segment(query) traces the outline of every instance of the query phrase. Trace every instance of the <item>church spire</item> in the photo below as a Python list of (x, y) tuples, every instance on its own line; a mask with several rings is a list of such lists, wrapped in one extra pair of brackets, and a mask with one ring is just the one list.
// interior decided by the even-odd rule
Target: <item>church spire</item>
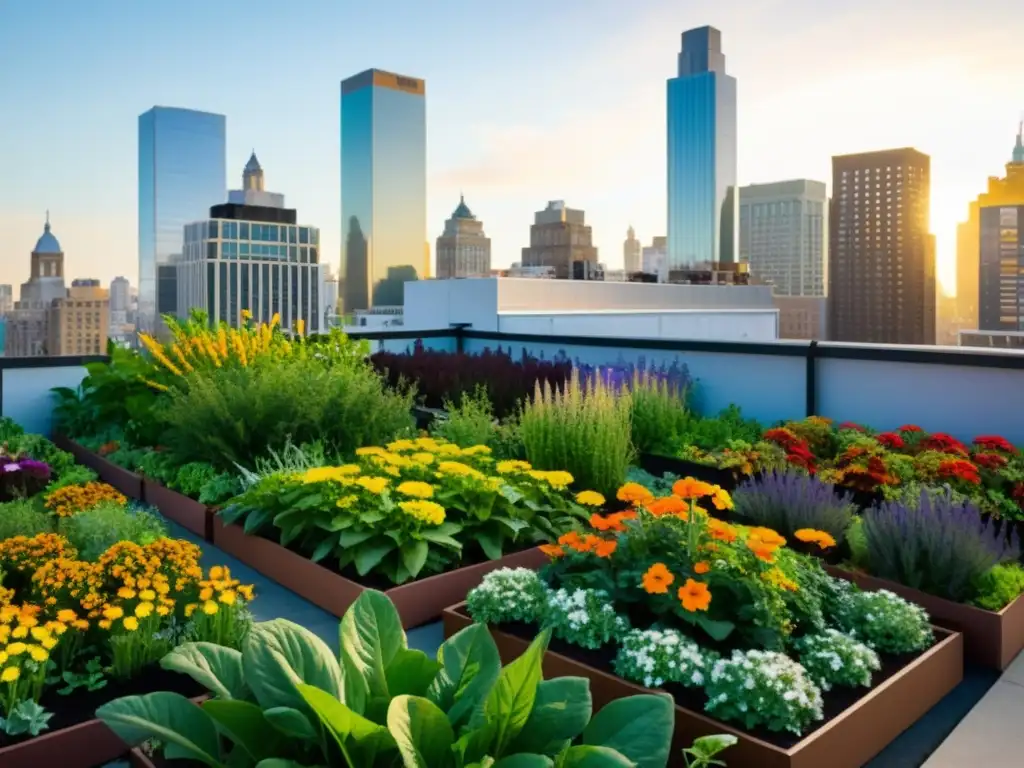
[(1016, 141), (1012, 156), (1012, 164), (1024, 164), (1024, 118), (1019, 123)]

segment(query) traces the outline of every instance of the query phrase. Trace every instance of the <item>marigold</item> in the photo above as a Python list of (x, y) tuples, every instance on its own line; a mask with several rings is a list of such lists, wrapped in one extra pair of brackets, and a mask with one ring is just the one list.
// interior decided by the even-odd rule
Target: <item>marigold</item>
[(617, 540), (600, 540), (594, 547), (593, 551), (597, 557), (604, 558), (610, 557), (617, 549)]
[(19, 679), (20, 675), (20, 667), (6, 667), (0, 675), (0, 681), (7, 683), (13, 682)]
[(544, 544), (539, 547), (541, 552), (550, 558), (554, 559), (564, 555), (564, 551), (562, 547), (557, 544)]
[(700, 498), (712, 495), (715, 491), (715, 486), (688, 476), (673, 483), (672, 491), (674, 495), (684, 499), (689, 499)]
[(390, 482), (388, 478), (377, 476), (364, 476), (357, 478), (356, 483), (363, 488), (372, 494), (379, 495), (386, 489)]
[(711, 567), (709, 563), (705, 561), (701, 561), (694, 564), (693, 569), (695, 574), (700, 575), (705, 574), (711, 570)]
[(581, 492), (576, 495), (576, 503), (586, 506), (602, 507), (606, 502), (605, 496), (595, 491), (586, 490)]
[(674, 580), (674, 576), (669, 570), (665, 564), (659, 562), (652, 564), (643, 575), (642, 580), (642, 587), (649, 594), (666, 594), (670, 586)]
[(90, 509), (104, 502), (112, 502), (119, 505), (127, 505), (127, 498), (111, 486), (101, 482), (88, 482), (83, 484), (66, 486), (53, 491), (46, 496), (45, 507), (59, 517), (68, 517), (82, 511)]
[(618, 500), (635, 505), (640, 505), (649, 502), (655, 498), (649, 489), (638, 483), (633, 482), (629, 482), (620, 487), (616, 495)]
[(696, 581), (688, 578), (684, 585), (678, 589), (677, 595), (684, 609), (689, 612), (704, 611), (708, 610), (712, 597), (710, 590), (705, 583)]
[(399, 503), (399, 507), (409, 516), (429, 525), (437, 526), (444, 522), (445, 518), (445, 508), (435, 502), (424, 500), (416, 500), (412, 501), (404, 501)]
[(434, 493), (434, 488), (429, 483), (418, 481), (405, 481), (398, 485), (397, 492), (403, 495), (422, 499), (428, 499), (433, 497)]
[(836, 546), (837, 542), (833, 536), (827, 532), (814, 529), (800, 529), (794, 532), (794, 536), (799, 540), (806, 543), (816, 543), (820, 549), (827, 549)]
[(710, 517), (707, 521), (707, 526), (709, 534), (712, 539), (726, 543), (733, 543), (738, 537), (738, 533), (736, 529), (727, 523)]
[(438, 464), (438, 472), (443, 475), (482, 478), (484, 477), (483, 473), (464, 463), (453, 461), (443, 461)]
[(688, 519), (689, 504), (677, 496), (670, 496), (653, 500), (645, 504), (644, 508), (653, 515), (659, 517), (667, 515), (674, 515), (684, 519)]
[(524, 473), (532, 470), (532, 466), (527, 461), (513, 460), (499, 461), (495, 466), (496, 471), (500, 474)]

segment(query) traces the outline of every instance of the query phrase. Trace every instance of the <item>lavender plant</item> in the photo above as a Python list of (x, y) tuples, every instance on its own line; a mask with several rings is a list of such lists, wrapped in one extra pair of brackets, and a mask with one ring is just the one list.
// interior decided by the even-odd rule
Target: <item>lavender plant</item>
[(828, 532), (838, 544), (842, 542), (854, 518), (856, 508), (849, 494), (837, 495), (833, 485), (794, 470), (770, 472), (744, 480), (732, 495), (736, 513), (751, 522), (777, 531), (788, 538), (798, 530), (808, 528)]
[(972, 599), (983, 575), (999, 564), (1017, 561), (1020, 556), (1020, 544), (1015, 530), (1008, 538), (995, 521), (982, 519), (981, 512), (973, 503), (955, 500), (948, 494), (935, 495), (923, 491), (918, 503), (912, 506), (896, 502), (886, 502), (863, 513), (863, 525), (868, 569), (874, 575), (935, 595), (960, 602)]

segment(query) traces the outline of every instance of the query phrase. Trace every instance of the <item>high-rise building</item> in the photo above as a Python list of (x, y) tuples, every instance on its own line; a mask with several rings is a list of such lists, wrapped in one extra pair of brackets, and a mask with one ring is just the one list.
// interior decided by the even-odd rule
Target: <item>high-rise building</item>
[(645, 274), (657, 276), (657, 282), (668, 282), (668, 263), (667, 236), (655, 236), (652, 240), (652, 244), (642, 248), (642, 270)]
[(623, 244), (623, 253), (624, 269), (627, 274), (630, 274), (641, 271), (642, 266), (641, 255), (641, 242), (636, 238), (634, 228), (630, 225), (627, 231), (627, 237)]
[(131, 288), (130, 281), (126, 278), (122, 276), (117, 276), (111, 282), (109, 292), (110, 309), (112, 313), (117, 312), (126, 314), (130, 311), (131, 297)]
[[(987, 191), (970, 203), (967, 221), (958, 225), (956, 320), (958, 330), (1019, 330), (1014, 320), (1000, 320), (1016, 316), (1011, 310), (1015, 298), (1022, 290), (1018, 286), (1021, 278), (1013, 254), (1017, 223), (1002, 227), (1000, 221), (1012, 222), (1015, 216), (1011, 211), (1024, 206), (1024, 122), (1018, 126), (1016, 142), (1004, 177), (989, 177)], [(1005, 313), (996, 307), (1003, 304), (1007, 308)], [(1019, 219), (1019, 225), (1024, 229), (1024, 219)]]
[(14, 305), (14, 301), (13, 286), (9, 284), (0, 284), (0, 316), (5, 315), (13, 309)]
[(491, 244), (484, 232), (482, 222), (477, 219), (465, 203), (464, 197), (460, 196), (460, 202), (449, 219), (445, 223), (443, 234), (437, 238), (436, 244), (437, 264), (437, 278), (484, 277), (489, 276), (491, 267)]
[(1024, 204), (997, 206), (981, 206), (979, 210), (980, 239), (979, 268), (979, 329), (986, 331), (1024, 331)]
[[(325, 308), (320, 296), (324, 281), (319, 255), (319, 228), (297, 225), (297, 210), (284, 208), (284, 195), (268, 193), (258, 199), (280, 205), (253, 205), (228, 202), (210, 207), (208, 219), (190, 223), (184, 226), (184, 251), (177, 261), (178, 317), (185, 318), (193, 308), (205, 311), (212, 322), (224, 322), (237, 327), (243, 310), (249, 310), (255, 322), (269, 322), (278, 312), (283, 327), (292, 330), (301, 319), (306, 333), (319, 332)], [(245, 174), (251, 172), (251, 158)]]
[(836, 341), (901, 344), (935, 344), (936, 277), (935, 272), (935, 241), (929, 230), (930, 182), (930, 157), (912, 148), (906, 148), (832, 157), (833, 169), (828, 276), (829, 337)]
[(707, 26), (683, 32), (682, 49), (678, 56), (678, 76), (667, 81), (667, 99), (668, 261), (670, 270), (683, 270), (710, 262), (729, 264), (735, 261), (738, 237), (737, 196), (737, 86), (735, 78), (727, 75), (720, 30)]
[(138, 122), (139, 328), (151, 332), (158, 330), (158, 319), (161, 314), (177, 314), (174, 258), (182, 253), (182, 234), (184, 225), (202, 218), (210, 206), (226, 198), (226, 118), (222, 115), (177, 108), (155, 107), (139, 116)]
[(105, 353), (109, 331), (109, 292), (101, 286), (99, 279), (75, 279), (66, 297), (56, 298), (49, 309), (47, 351), (51, 355), (95, 355)]
[(341, 82), (341, 202), (342, 244), (340, 283), (345, 313), (374, 307), (403, 306), (404, 282), (422, 277), (423, 245), (427, 240), (426, 203), (426, 121), (424, 80), (371, 69)]
[(596, 264), (598, 260), (597, 248), (592, 244), (592, 228), (585, 223), (585, 211), (568, 208), (563, 200), (550, 201), (544, 210), (536, 213), (534, 223), (530, 229), (530, 245), (522, 249), (522, 267), (553, 267), (556, 279), (570, 279), (574, 276), (575, 262), (592, 262)]
[(135, 320), (132, 308), (131, 286), (129, 280), (122, 276), (112, 279), (109, 290), (109, 337), (120, 343), (130, 343), (133, 338), (135, 329), (134, 324)]
[(14, 308), (8, 315), (5, 345), (6, 355), (13, 357), (37, 356), (47, 354), (47, 332), (49, 320), (49, 310), (55, 300), (64, 298), (67, 294), (64, 278), (64, 255), (59, 240), (52, 234), (48, 211), (43, 231), (31, 254), (29, 280), (21, 284), (19, 301), (15, 302)]
[(751, 276), (757, 280), (774, 286), (776, 295), (822, 297), (826, 292), (827, 214), (826, 183), (802, 179), (744, 186), (740, 190), (740, 261), (748, 263)]

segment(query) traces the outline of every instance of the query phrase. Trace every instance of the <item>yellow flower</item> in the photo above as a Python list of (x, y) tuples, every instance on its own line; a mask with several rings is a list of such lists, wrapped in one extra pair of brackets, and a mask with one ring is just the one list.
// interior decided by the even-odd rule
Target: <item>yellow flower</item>
[(156, 594), (153, 590), (149, 589), (144, 589), (139, 592), (138, 596), (140, 600), (148, 601), (152, 601), (156, 599)]
[(252, 601), (254, 594), (254, 589), (252, 585), (240, 585), (237, 589), (238, 593), (247, 601)]
[(22, 625), (18, 625), (20, 626), (15, 627), (11, 633), (11, 637), (18, 639), (23, 639), (27, 638), (29, 633), (29, 629)]
[(184, 612), (186, 617), (191, 617), (199, 606), (195, 603), (190, 603), (185, 606)]
[(356, 483), (371, 493), (378, 495), (383, 492), (390, 482), (387, 478), (376, 476), (366, 476), (357, 478)]
[(49, 637), (39, 641), (43, 648), (47, 650), (52, 650), (56, 646), (58, 642), (55, 638)]
[(450, 444), (440, 444), (437, 449), (437, 453), (440, 455), (454, 456), (458, 456), (462, 454), (462, 449), (456, 445)]
[(109, 606), (103, 610), (103, 614), (106, 619), (112, 621), (116, 620), (122, 617), (124, 613), (122, 608), (119, 606)]
[(576, 502), (581, 505), (599, 507), (603, 506), (606, 502), (605, 497), (596, 491), (581, 491), (576, 497)]
[(375, 455), (380, 456), (384, 455), (388, 452), (381, 447), (371, 446), (358, 448), (356, 451), (356, 456), (371, 456)]
[(112, 621), (108, 619), (103, 619), (98, 621), (98, 625), (101, 629), (108, 630), (112, 627)]
[(222, 603), (226, 605), (231, 605), (235, 603), (236, 599), (236, 593), (231, 590), (226, 590), (219, 595), (218, 600)]
[(404, 501), (399, 503), (399, 507), (409, 516), (428, 524), (436, 526), (441, 524), (445, 519), (445, 510), (443, 506), (434, 502), (425, 500), (415, 500), (413, 501)]
[(167, 616), (170, 612), (171, 609), (165, 605), (159, 605), (156, 609), (159, 616)]
[(414, 453), (410, 456), (410, 459), (418, 463), (425, 465), (431, 465), (435, 460), (435, 456), (431, 453), (422, 451)]
[(8, 645), (6, 649), (9, 656), (18, 656), (26, 652), (28, 646), (22, 642), (16, 642)]
[(200, 591), (199, 596), (199, 600), (206, 601), (212, 599), (213, 595), (213, 589), (210, 587), (205, 587)]
[(305, 328), (305, 324), (304, 319), (300, 318), (296, 322), (296, 326), (295, 328), (297, 335), (302, 336), (304, 335)]
[(208, 615), (214, 615), (219, 611), (217, 604), (210, 599), (203, 604), (202, 608), (204, 613)]
[(340, 498), (336, 503), (336, 507), (342, 509), (346, 509), (352, 506), (358, 502), (358, 497), (354, 495), (348, 495)]
[(20, 669), (17, 667), (6, 667), (0, 675), (0, 681), (9, 683), (18, 680), (20, 676)]
[(154, 607), (152, 603), (144, 602), (137, 605), (134, 610), (135, 616), (139, 618), (146, 618), (152, 614)]
[(123, 623), (124, 628), (129, 631), (136, 631), (139, 627), (139, 623), (137, 618), (133, 616), (128, 617), (124, 618)]
[(2, 665), (6, 663), (8, 659), (8, 655), (5, 651), (0, 651), (0, 665)]
[(34, 646), (29, 649), (30, 658), (37, 663), (42, 663), (47, 661), (49, 657), (49, 654), (45, 648), (38, 646)]
[(326, 482), (330, 481), (341, 482), (347, 477), (360, 471), (358, 467), (353, 467), (353, 465), (347, 465), (340, 467), (316, 467), (307, 470), (300, 475), (300, 480), (306, 484)]
[(38, 642), (50, 636), (50, 632), (44, 627), (40, 627), (36, 626), (38, 627), (33, 627), (30, 631), (32, 638)]
[(388, 451), (396, 452), (403, 451), (415, 451), (417, 447), (416, 443), (411, 440), (405, 439), (398, 439), (386, 445)]
[(513, 473), (526, 472), (530, 471), (532, 467), (528, 462), (516, 460), (505, 460), (497, 463), (496, 467), (496, 471), (501, 474), (509, 474)]
[(70, 609), (63, 609), (57, 612), (57, 620), (61, 622), (68, 623), (74, 622), (77, 618), (77, 615), (75, 611)]
[(136, 595), (136, 591), (128, 587), (121, 587), (117, 592), (117, 596), (122, 599), (133, 599)]
[(477, 470), (461, 462), (449, 461), (442, 461), (438, 466), (438, 472), (444, 475), (461, 476), (481, 478), (485, 476)]
[(434, 493), (434, 488), (428, 483), (417, 481), (406, 481), (397, 486), (398, 493), (408, 496), (423, 499), (428, 499), (433, 497)]
[(548, 472), (536, 471), (530, 471), (529, 474), (534, 479), (546, 482), (555, 489), (563, 489), (569, 486), (574, 481), (574, 477), (570, 473), (563, 471), (552, 471)]
[(462, 454), (467, 456), (478, 455), (490, 455), (492, 452), (491, 448), (485, 445), (474, 445), (474, 446), (467, 448), (462, 451)]

